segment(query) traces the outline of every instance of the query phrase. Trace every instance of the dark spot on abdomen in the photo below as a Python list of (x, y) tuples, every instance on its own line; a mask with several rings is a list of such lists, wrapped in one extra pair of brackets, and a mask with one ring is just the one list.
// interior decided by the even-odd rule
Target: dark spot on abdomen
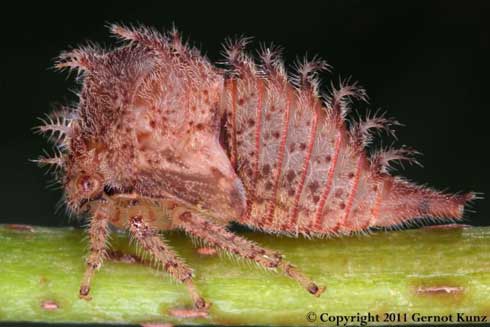
[(269, 164), (265, 164), (262, 168), (262, 172), (264, 176), (266, 176), (270, 174), (271, 170), (271, 169)]
[(319, 183), (316, 181), (312, 181), (314, 182), (311, 182), (308, 186), (311, 192), (311, 193), (315, 194), (319, 187)]
[(343, 194), (343, 190), (341, 188), (337, 188), (334, 194), (334, 196), (337, 198), (341, 198)]

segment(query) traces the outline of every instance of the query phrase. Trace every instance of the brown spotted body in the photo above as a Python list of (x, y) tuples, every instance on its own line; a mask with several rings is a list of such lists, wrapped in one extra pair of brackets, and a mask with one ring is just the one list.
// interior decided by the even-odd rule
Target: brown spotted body
[(58, 154), (51, 158), (39, 158), (39, 163), (55, 166), (56, 176), (64, 188), (67, 207), (75, 213), (90, 215), (90, 250), (79, 296), (89, 301), (91, 280), (108, 255), (106, 243), (110, 224), (126, 229), (143, 249), (151, 254), (171, 276), (187, 287), (198, 317), (208, 306), (193, 283), (193, 272), (162, 239), (158, 231), (180, 229), (204, 242), (206, 248), (222, 250), (253, 261), (267, 268), (279, 270), (296, 281), (309, 293), (319, 296), (324, 290), (284, 259), (280, 253), (262, 247), (227, 230), (228, 222), (235, 221), (267, 232), (314, 236), (349, 234), (376, 226), (394, 226), (418, 217), (461, 219), (465, 203), (474, 198), (473, 194), (449, 195), (416, 185), (389, 174), (390, 161), (411, 160), (407, 149), (380, 151), (370, 155), (364, 150), (376, 129), (390, 130), (396, 122), (380, 116), (370, 116), (365, 121), (348, 123), (346, 119), (351, 99), (365, 99), (365, 92), (354, 85), (339, 85), (326, 100), (318, 96), (317, 73), (329, 67), (322, 60), (304, 61), (293, 77), (288, 77), (276, 49), (264, 49), (257, 64), (244, 53), (245, 39), (226, 46), (228, 69), (218, 69), (195, 49), (183, 44), (176, 30), (164, 35), (148, 28), (129, 28), (113, 25), (112, 32), (127, 43), (108, 51), (91, 46), (60, 54), (56, 67), (76, 70), (82, 83), (76, 107), (63, 109), (50, 116), (38, 130), (50, 134)]

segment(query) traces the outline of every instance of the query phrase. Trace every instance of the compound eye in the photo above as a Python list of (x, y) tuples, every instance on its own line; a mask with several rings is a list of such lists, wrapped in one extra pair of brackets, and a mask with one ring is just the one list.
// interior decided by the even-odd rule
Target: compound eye
[(101, 185), (99, 180), (98, 179), (88, 175), (82, 175), (82, 176), (78, 178), (77, 182), (78, 186), (78, 189), (82, 192), (88, 197), (90, 197), (99, 191)]

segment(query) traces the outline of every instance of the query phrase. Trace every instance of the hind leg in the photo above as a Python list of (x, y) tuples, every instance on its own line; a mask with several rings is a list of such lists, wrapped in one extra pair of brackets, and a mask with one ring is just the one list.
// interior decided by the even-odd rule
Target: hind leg
[(156, 258), (162, 264), (165, 271), (169, 273), (172, 277), (186, 285), (194, 304), (197, 309), (206, 309), (210, 304), (205, 302), (203, 298), (199, 294), (192, 280), (192, 270), (178, 258), (176, 254), (163, 242), (158, 233), (158, 230), (152, 227), (149, 223), (145, 222), (142, 216), (135, 216), (129, 219), (129, 230), (131, 234), (143, 248)]
[(254, 261), (267, 268), (277, 268), (281, 270), (288, 276), (300, 283), (308, 292), (318, 297), (326, 289), (323, 287), (319, 287), (290, 263), (284, 260), (280, 253), (267, 249), (261, 247), (253, 242), (227, 231), (225, 227), (213, 223), (191, 212), (185, 212), (179, 215), (178, 222), (179, 226), (191, 235), (199, 238), (211, 245), (229, 252)]

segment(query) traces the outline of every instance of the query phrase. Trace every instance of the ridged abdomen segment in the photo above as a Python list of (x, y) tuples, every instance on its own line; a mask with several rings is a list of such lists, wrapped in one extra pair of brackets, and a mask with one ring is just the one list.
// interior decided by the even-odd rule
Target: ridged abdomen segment
[[(246, 80), (236, 80), (227, 84), (229, 96), (225, 98), (225, 107), (236, 107), (236, 116), (230, 111), (229, 116), (229, 121), (235, 121), (236, 130), (232, 128), (232, 124), (228, 127), (230, 141), (235, 137), (237, 142), (228, 142), (231, 146), (231, 154), (236, 153), (236, 169), (247, 191), (248, 201), (246, 215), (242, 218), (250, 222), (253, 216), (255, 223), (259, 223), (259, 218), (267, 219), (268, 215), (272, 217), (277, 203), (272, 201), (280, 186), (278, 176), (283, 176), (280, 171), (283, 165), (279, 163), (284, 161), (284, 149), (286, 142), (281, 142), (289, 126), (284, 123), (290, 103), (287, 96), (282, 97), (282, 92), (287, 92), (288, 85), (284, 83), (271, 84), (261, 79), (250, 79)], [(236, 144), (236, 149), (232, 148), (234, 143)], [(236, 87), (232, 83), (236, 83)]]

